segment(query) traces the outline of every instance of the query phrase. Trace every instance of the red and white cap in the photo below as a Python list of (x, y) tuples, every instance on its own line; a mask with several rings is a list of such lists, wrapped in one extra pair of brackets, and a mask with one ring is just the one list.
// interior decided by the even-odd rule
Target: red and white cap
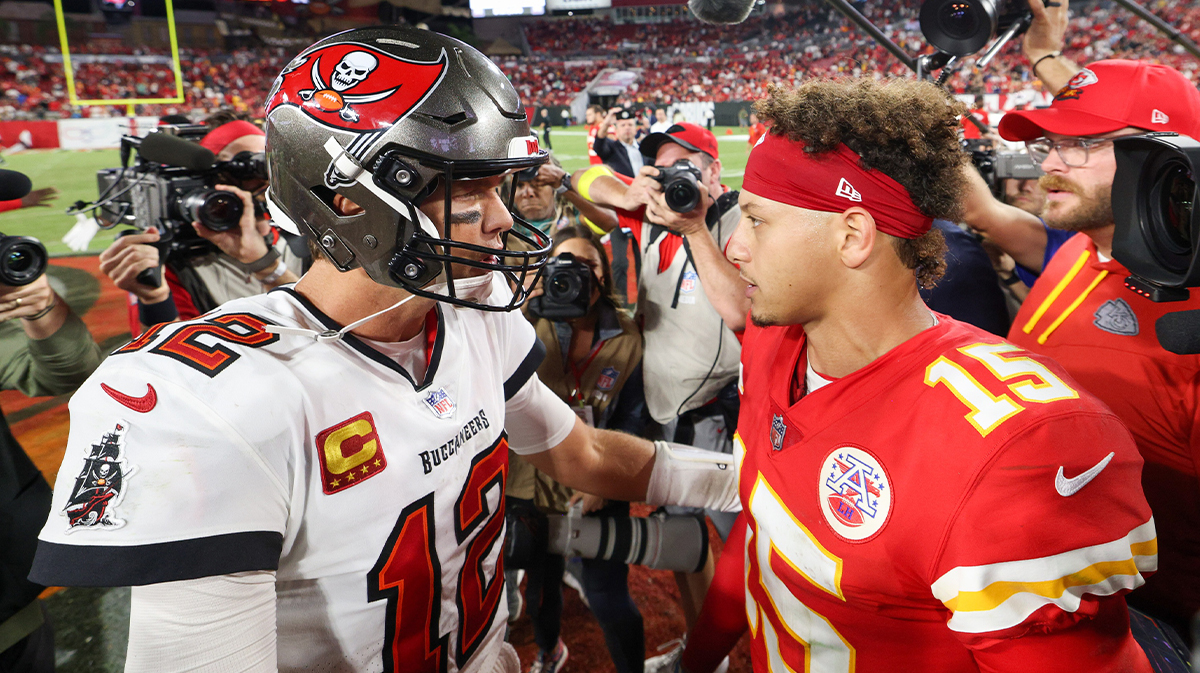
[(1113, 59), (1094, 62), (1078, 73), (1058, 92), (1049, 108), (1038, 110), (1008, 112), (999, 123), (999, 135), (1010, 141), (1032, 140), (1043, 136), (1048, 132), (1066, 136), (1094, 136), (1132, 127), (1153, 131), (1168, 131), (1200, 139), (1200, 90), (1178, 71), (1167, 66), (1132, 60)]
[(667, 142), (672, 142), (694, 152), (702, 152), (709, 155), (714, 159), (719, 159), (719, 152), (716, 138), (713, 133), (698, 125), (687, 122), (674, 124), (664, 132), (652, 133), (642, 140), (639, 146), (640, 152), (645, 156), (653, 159), (662, 145)]

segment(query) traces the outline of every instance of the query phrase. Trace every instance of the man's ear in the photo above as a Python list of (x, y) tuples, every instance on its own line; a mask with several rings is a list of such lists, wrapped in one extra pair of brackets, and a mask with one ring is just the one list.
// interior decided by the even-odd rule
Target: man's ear
[(362, 207), (341, 194), (335, 194), (332, 200), (333, 207), (338, 214), (343, 217), (347, 217), (360, 214), (365, 211)]
[(877, 240), (877, 231), (874, 218), (868, 211), (863, 208), (855, 206), (844, 211), (836, 220), (839, 227), (839, 253), (843, 263), (849, 268), (857, 269), (869, 259)]

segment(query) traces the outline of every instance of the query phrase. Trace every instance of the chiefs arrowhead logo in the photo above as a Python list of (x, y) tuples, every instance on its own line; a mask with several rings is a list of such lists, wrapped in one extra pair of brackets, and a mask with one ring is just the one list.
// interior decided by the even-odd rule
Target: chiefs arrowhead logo
[(366, 132), (385, 129), (401, 119), (420, 104), (440, 83), (448, 63), (445, 50), (435, 62), (420, 62), (401, 59), (363, 44), (345, 43), (321, 48), (303, 55), (291, 63), (276, 81), (266, 107), (267, 117), (279, 106), (293, 105), (323, 124), (347, 131)]

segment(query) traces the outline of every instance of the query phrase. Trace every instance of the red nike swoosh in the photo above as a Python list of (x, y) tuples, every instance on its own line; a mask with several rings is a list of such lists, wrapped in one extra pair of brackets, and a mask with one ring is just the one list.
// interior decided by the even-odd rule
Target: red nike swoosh
[(131, 409), (140, 413), (146, 413), (152, 410), (156, 406), (157, 400), (157, 395), (154, 387), (147, 382), (147, 393), (139, 398), (122, 393), (101, 382), (101, 388), (111, 397), (123, 405)]

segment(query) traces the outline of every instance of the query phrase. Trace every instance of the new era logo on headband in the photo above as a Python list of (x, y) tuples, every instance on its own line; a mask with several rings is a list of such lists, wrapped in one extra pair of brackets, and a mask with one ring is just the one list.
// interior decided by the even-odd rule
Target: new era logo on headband
[(862, 202), (862, 195), (844, 178), (842, 178), (839, 183), (835, 193), (836, 196), (842, 197), (855, 202)]
[(1165, 124), (1169, 123), (1169, 119), (1168, 115), (1161, 111), (1157, 109), (1152, 109), (1152, 117), (1151, 121), (1155, 124)]

